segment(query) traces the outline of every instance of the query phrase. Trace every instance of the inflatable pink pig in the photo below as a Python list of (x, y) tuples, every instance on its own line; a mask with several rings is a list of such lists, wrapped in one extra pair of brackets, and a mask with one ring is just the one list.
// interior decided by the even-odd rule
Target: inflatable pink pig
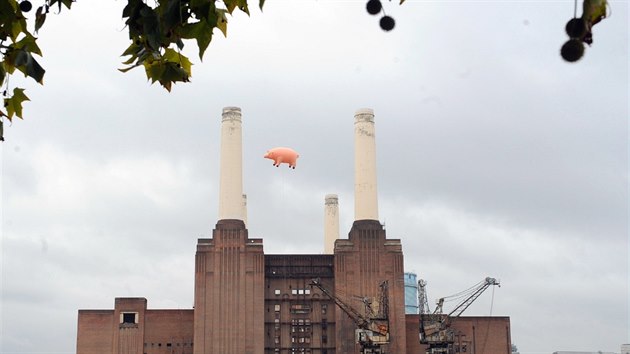
[(282, 163), (288, 163), (289, 167), (295, 169), (297, 161), (299, 154), (291, 148), (283, 147), (276, 147), (268, 150), (264, 157), (270, 159), (274, 161), (273, 165), (277, 167)]

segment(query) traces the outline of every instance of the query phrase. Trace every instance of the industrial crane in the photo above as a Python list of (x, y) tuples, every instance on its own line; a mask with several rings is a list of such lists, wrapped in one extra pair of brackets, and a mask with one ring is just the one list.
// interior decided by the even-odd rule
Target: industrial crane
[[(453, 354), (455, 337), (454, 331), (451, 327), (450, 319), (460, 316), (488, 287), (496, 285), (500, 287), (500, 283), (495, 278), (487, 277), (484, 280), (461, 292), (438, 300), (435, 310), (431, 312), (428, 305), (426, 289), (426, 281), (422, 280), (418, 280), (419, 322), (420, 343), (427, 344), (426, 354)], [(454, 301), (462, 299), (451, 312), (446, 315), (442, 313), (443, 309), (443, 305), (445, 301)]]
[(319, 279), (313, 279), (311, 285), (315, 286), (320, 289), (323, 293), (333, 300), (338, 307), (347, 314), (356, 325), (355, 336), (356, 342), (360, 345), (362, 354), (385, 354), (385, 345), (389, 343), (388, 301), (388, 281), (383, 281), (380, 285), (379, 305), (377, 311), (374, 311), (371, 300), (365, 297), (360, 298), (365, 306), (365, 315), (361, 313), (324, 287)]

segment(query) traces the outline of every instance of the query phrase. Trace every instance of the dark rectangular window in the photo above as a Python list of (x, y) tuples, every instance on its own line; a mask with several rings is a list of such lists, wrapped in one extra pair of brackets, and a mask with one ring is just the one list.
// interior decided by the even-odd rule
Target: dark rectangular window
[(123, 313), (123, 323), (128, 323), (133, 324), (137, 323), (135, 321), (135, 313)]

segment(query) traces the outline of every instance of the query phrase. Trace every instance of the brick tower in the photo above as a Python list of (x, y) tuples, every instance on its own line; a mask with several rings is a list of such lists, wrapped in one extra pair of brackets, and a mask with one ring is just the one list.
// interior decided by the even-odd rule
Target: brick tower
[(264, 257), (262, 239), (249, 239), (244, 220), (242, 184), (242, 152), (241, 109), (234, 107), (225, 107), (222, 114), (219, 210), (219, 219), (213, 231), (213, 239), (198, 239), (195, 267), (194, 354), (262, 354), (264, 339)]
[[(381, 282), (388, 281), (389, 325), (390, 341), (386, 353), (404, 354), (406, 350), (405, 317), (404, 310), (404, 278), (402, 246), (400, 240), (387, 239), (385, 231), (378, 220), (374, 115), (372, 109), (360, 109), (355, 114), (355, 219), (347, 240), (336, 240), (335, 245), (335, 290), (337, 294), (345, 294), (348, 299), (359, 297), (378, 298)], [(356, 326), (344, 312), (338, 311), (336, 316), (337, 326), (337, 342), (336, 353), (359, 353), (360, 348), (355, 343), (355, 332)], [(353, 305), (361, 304), (355, 301)]]

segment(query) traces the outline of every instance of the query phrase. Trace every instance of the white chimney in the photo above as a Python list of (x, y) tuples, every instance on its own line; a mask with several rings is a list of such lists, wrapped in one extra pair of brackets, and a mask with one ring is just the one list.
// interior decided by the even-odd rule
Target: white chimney
[(324, 254), (334, 254), (334, 244), (335, 240), (339, 239), (339, 221), (338, 200), (338, 196), (335, 194), (329, 194), (325, 196), (324, 235)]
[(378, 220), (377, 182), (376, 179), (376, 153), (375, 140), (374, 113), (372, 109), (364, 108), (356, 111), (355, 116), (354, 133), (355, 139), (355, 220)]
[(219, 203), (219, 220), (230, 219), (234, 219), (243, 220), (242, 192), (242, 138), (241, 115), (241, 109), (237, 107), (224, 107), (222, 113), (221, 136), (220, 163), (220, 180)]
[(248, 217), (247, 210), (247, 196), (246, 194), (242, 194), (242, 214), (245, 225), (247, 228), (247, 215)]

